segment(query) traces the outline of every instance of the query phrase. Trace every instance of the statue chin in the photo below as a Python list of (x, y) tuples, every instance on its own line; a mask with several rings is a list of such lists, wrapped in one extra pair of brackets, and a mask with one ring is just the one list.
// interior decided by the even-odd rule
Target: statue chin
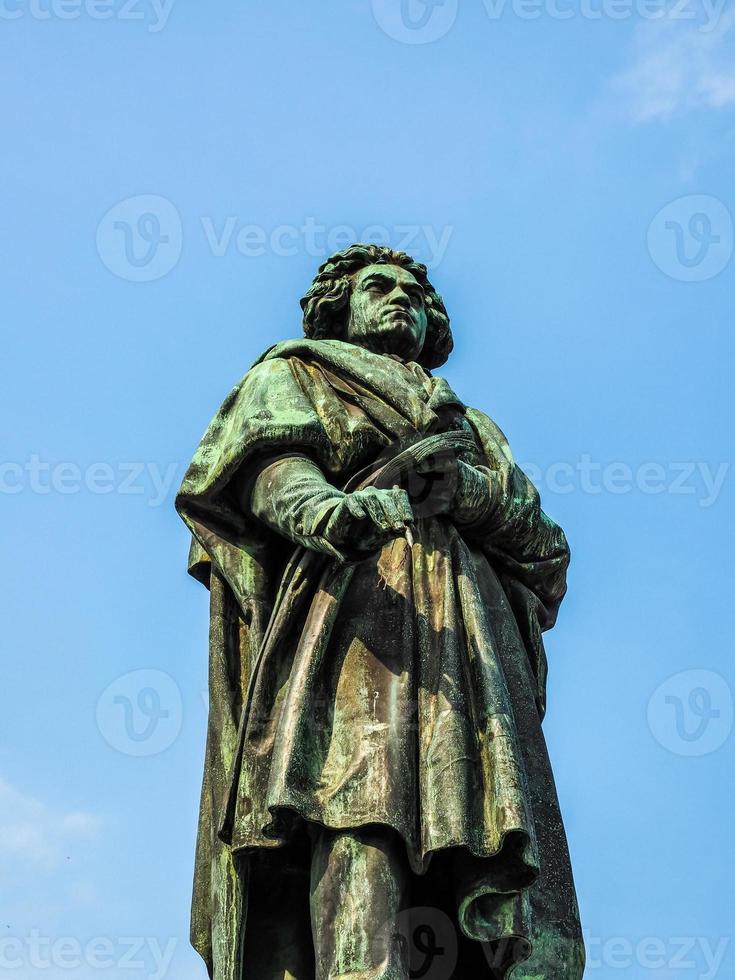
[(417, 358), (421, 350), (417, 346), (416, 337), (411, 325), (407, 321), (397, 320), (384, 322), (361, 337), (348, 338), (353, 343), (375, 353), (397, 357), (405, 361), (409, 361)]

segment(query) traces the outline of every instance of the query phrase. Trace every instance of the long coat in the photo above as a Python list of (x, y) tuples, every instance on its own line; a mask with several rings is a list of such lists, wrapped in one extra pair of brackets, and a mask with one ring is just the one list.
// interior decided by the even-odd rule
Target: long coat
[[(458, 927), (459, 977), (494, 976), (525, 980), (579, 980), (584, 956), (568, 851), (541, 725), (545, 708), (546, 660), (541, 633), (553, 625), (565, 588), (568, 548), (562, 531), (541, 511), (537, 492), (514, 462), (504, 435), (486, 415), (465, 406), (442, 378), (343, 342), (295, 340), (278, 344), (263, 355), (230, 394), (207, 430), (180, 489), (176, 506), (194, 536), (189, 571), (210, 588), (210, 715), (194, 884), (192, 940), (217, 980), (270, 975), (280, 962), (301, 962), (309, 938), (307, 856), (297, 843), (303, 820), (337, 828), (381, 823), (402, 837), (414, 881), (414, 904), (441, 904)], [(412, 543), (397, 539), (363, 562), (347, 564), (288, 542), (248, 516), (239, 488), (267, 455), (308, 454), (337, 488), (399, 446), (451, 428), (473, 437), (475, 463), (491, 482), (493, 510), (482, 526), (465, 532), (444, 515), (419, 518)], [(441, 868), (441, 887), (431, 886), (431, 867)]]

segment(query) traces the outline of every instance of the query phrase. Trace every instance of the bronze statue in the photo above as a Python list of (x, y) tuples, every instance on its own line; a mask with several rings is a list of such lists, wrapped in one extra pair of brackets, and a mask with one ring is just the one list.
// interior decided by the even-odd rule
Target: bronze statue
[[(465, 406), (446, 381), (433, 374), (453, 349), (449, 318), (422, 264), (382, 246), (354, 245), (324, 263), (302, 302), (305, 338), (281, 342), (265, 352), (228, 396), (203, 437), (177, 498), (177, 508), (194, 536), (189, 571), (210, 588), (210, 715), (194, 887), (192, 939), (216, 980), (404, 980), (408, 976), (464, 980), (580, 980), (584, 954), (567, 846), (542, 730), (547, 670), (541, 632), (553, 626), (564, 592), (569, 553), (563, 532), (541, 511), (537, 491), (514, 462), (504, 434), (486, 415)], [(436, 914), (452, 922), (456, 935), (452, 948), (431, 940)]]

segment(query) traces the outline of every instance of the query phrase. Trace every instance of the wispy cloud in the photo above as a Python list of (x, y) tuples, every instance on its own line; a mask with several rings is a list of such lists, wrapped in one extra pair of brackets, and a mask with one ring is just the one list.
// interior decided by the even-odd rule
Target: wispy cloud
[(641, 123), (656, 120), (667, 120), (679, 114), (701, 108), (720, 109), (735, 105), (735, 7), (719, 18), (712, 30), (704, 32), (696, 24), (668, 19), (640, 24), (634, 37), (631, 65), (613, 80), (613, 90), (623, 101), (626, 114), (635, 122)]
[(77, 811), (64, 813), (57, 812), (39, 800), (23, 793), (0, 778), (0, 862), (5, 863), (11, 861), (51, 869), (64, 861), (71, 847), (92, 838), (98, 829), (99, 820), (91, 814)]

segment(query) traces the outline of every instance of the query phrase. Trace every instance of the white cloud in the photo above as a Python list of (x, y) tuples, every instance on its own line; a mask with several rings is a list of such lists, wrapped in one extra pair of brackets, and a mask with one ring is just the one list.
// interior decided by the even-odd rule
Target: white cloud
[(665, 19), (639, 25), (634, 38), (632, 64), (613, 80), (613, 88), (618, 97), (623, 98), (626, 112), (635, 123), (669, 119), (681, 113), (701, 108), (720, 109), (735, 105), (735, 7), (721, 16), (711, 31), (704, 31), (696, 23)]
[(14, 861), (52, 869), (64, 861), (73, 847), (92, 838), (98, 829), (98, 819), (89, 813), (77, 812), (57, 813), (39, 800), (21, 792), (0, 778), (0, 862)]

